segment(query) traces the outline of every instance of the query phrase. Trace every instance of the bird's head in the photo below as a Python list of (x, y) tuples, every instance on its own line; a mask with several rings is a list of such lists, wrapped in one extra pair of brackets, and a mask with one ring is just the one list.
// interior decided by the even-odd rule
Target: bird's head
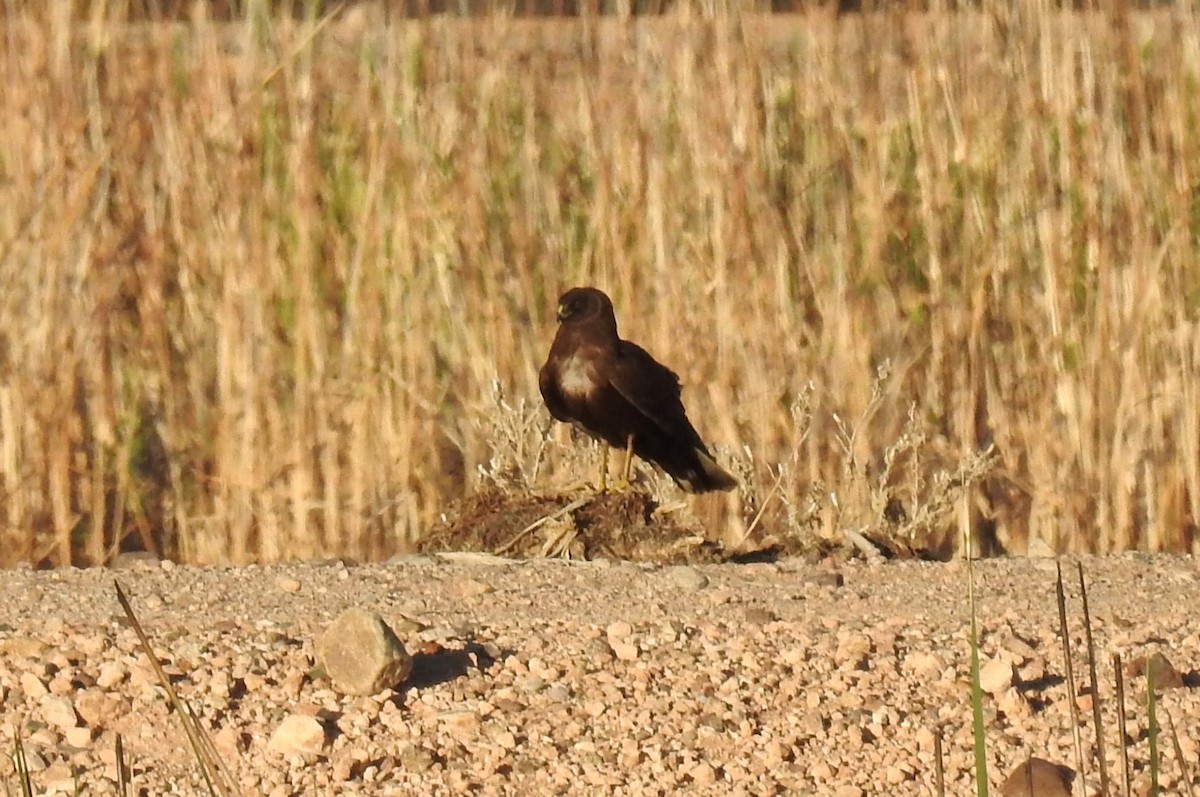
[[(571, 288), (560, 297), (557, 309), (557, 319), (562, 324), (575, 324), (594, 321), (598, 319), (613, 319), (614, 315), (612, 303), (608, 296), (598, 289), (587, 287)], [(615, 318), (612, 322), (615, 327)]]

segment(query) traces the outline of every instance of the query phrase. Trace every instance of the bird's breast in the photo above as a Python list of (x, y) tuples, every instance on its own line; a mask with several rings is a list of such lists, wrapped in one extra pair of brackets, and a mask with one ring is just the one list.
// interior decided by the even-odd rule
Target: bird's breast
[(595, 388), (597, 382), (592, 363), (586, 358), (575, 354), (565, 360), (559, 373), (558, 382), (559, 390), (566, 396), (578, 399), (583, 399), (590, 395)]

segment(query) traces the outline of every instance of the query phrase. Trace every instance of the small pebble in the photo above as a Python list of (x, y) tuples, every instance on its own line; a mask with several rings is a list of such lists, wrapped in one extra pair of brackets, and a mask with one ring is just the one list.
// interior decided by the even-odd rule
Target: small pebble
[(687, 566), (675, 566), (665, 571), (670, 582), (685, 592), (695, 592), (703, 589), (708, 586), (709, 580), (707, 576), (695, 567)]

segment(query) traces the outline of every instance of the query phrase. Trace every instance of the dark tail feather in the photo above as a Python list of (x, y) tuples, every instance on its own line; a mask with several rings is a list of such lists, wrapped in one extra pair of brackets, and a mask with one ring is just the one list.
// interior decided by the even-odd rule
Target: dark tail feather
[(728, 491), (737, 486), (738, 482), (731, 474), (719, 465), (707, 451), (698, 448), (694, 450), (695, 464), (685, 468), (678, 474), (671, 474), (681, 488), (690, 493), (703, 493), (715, 491)]

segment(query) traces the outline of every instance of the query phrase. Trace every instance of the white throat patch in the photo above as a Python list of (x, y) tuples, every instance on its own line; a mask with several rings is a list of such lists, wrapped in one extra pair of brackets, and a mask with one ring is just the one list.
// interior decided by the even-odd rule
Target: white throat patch
[(584, 359), (575, 354), (565, 362), (559, 376), (559, 388), (565, 394), (577, 397), (585, 397), (589, 395), (595, 386), (595, 381), (589, 363)]

